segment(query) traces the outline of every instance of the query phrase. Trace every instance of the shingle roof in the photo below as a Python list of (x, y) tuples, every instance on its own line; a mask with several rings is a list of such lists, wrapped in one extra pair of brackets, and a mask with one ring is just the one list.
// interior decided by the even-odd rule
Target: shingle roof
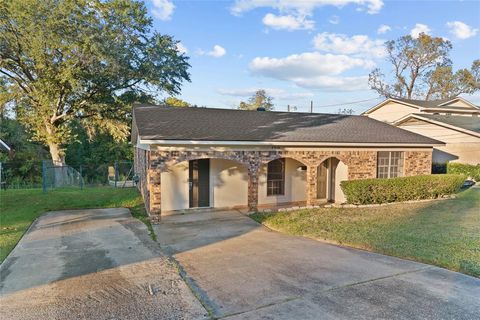
[(404, 102), (410, 104), (425, 108), (434, 108), (439, 107), (440, 104), (447, 102), (452, 100), (452, 98), (447, 99), (435, 100), (431, 100), (427, 101), (423, 100), (407, 99), (403, 98), (392, 98), (395, 100)]
[(427, 101), (423, 100), (419, 100), (400, 98), (392, 98), (395, 100), (425, 108), (429, 109), (430, 108), (438, 108), (453, 109), (470, 111), (474, 110), (476, 110), (468, 107), (453, 106), (448, 104), (446, 105), (440, 105), (449, 101), (453, 101), (457, 98), (452, 98), (435, 100), (431, 100)]
[(348, 143), (371, 143), (385, 144), (389, 143), (412, 144), (442, 144), (442, 142), (413, 133), (367, 117), (332, 114), (300, 113), (286, 112), (248, 111), (205, 108), (177, 108), (148, 105), (135, 105), (133, 111), (136, 130), (142, 140), (164, 140), (227, 141), (301, 142)]
[(434, 120), (435, 121), (442, 122), (446, 124), (475, 132), (480, 133), (480, 118), (478, 117), (465, 116), (443, 115), (438, 115), (421, 113), (421, 114), (416, 113), (414, 115), (428, 119)]

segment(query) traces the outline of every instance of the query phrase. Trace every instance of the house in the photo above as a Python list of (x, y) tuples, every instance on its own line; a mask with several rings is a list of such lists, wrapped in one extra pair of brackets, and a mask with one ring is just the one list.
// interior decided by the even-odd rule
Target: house
[(377, 120), (384, 121), (398, 127), (444, 142), (445, 146), (438, 146), (434, 148), (433, 155), (433, 162), (438, 163), (443, 163), (451, 161), (472, 164), (476, 164), (480, 163), (480, 107), (460, 97), (449, 99), (429, 101), (389, 98), (363, 113), (364, 115)]
[(341, 203), (345, 201), (339, 182), (350, 179), (381, 178), (430, 174), (433, 147), (443, 144), (436, 140), (413, 133), (367, 117), (331, 114), (249, 111), (203, 108), (177, 108), (161, 106), (136, 104), (133, 109), (132, 143), (135, 147), (135, 172), (140, 181), (138, 185), (144, 198), (147, 210), (153, 217), (199, 207), (228, 208), (247, 208), (251, 211), (272, 206), (291, 205), (315, 205), (329, 201)]

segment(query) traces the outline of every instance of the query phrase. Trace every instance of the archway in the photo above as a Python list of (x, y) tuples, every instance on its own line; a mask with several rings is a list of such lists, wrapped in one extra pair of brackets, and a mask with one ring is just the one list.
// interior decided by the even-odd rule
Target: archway
[(307, 166), (296, 159), (287, 156), (275, 158), (263, 163), (259, 170), (258, 197), (258, 204), (261, 206), (266, 206), (305, 205), (307, 198), (307, 185), (306, 172)]
[(170, 212), (195, 208), (239, 208), (248, 206), (248, 171), (247, 167), (244, 163), (225, 158), (215, 157), (190, 157), (181, 159), (183, 161), (171, 161), (168, 165), (163, 168), (161, 175), (161, 206), (163, 212)]
[(341, 181), (348, 180), (348, 167), (343, 162), (338, 159), (334, 157), (330, 157), (322, 162), (317, 169), (317, 199), (321, 201), (326, 201), (331, 202), (342, 203), (346, 201), (345, 196), (340, 186)]

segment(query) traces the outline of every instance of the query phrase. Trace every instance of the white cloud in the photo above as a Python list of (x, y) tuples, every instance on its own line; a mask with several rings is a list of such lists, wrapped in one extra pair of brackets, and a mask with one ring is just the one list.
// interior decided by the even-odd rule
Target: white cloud
[(213, 49), (212, 50), (207, 52), (201, 49), (197, 50), (197, 54), (202, 55), (206, 55), (211, 56), (217, 58), (219, 58), (225, 55), (226, 53), (226, 49), (219, 45), (214, 45)]
[(391, 27), (388, 25), (382, 24), (382, 26), (381, 24), (377, 30), (377, 34), (384, 34), (390, 31), (391, 31)]
[(314, 46), (317, 50), (348, 55), (351, 54), (375, 58), (380, 58), (385, 56), (384, 40), (373, 40), (365, 35), (355, 35), (348, 37), (347, 35), (324, 32), (316, 35), (313, 40)]
[(281, 58), (259, 57), (252, 60), (249, 67), (253, 74), (291, 82), (301, 87), (340, 91), (364, 89), (368, 87), (367, 77), (344, 77), (338, 76), (343, 72), (355, 68), (372, 69), (375, 65), (373, 61), (366, 59), (355, 58), (344, 55), (323, 54), (316, 52), (305, 52), (307, 53), (296, 54)]
[(313, 77), (321, 75), (337, 75), (347, 70), (357, 67), (367, 68), (368, 69), (376, 66), (372, 61), (358, 58), (354, 58), (344, 55), (322, 54), (315, 52), (305, 52), (307, 53), (295, 54), (282, 58), (257, 57), (252, 60), (249, 67), (252, 73), (274, 78), (285, 80), (291, 80), (297, 78)]
[(218, 58), (224, 56), (226, 53), (226, 49), (222, 47), (219, 45), (214, 45), (213, 50), (207, 53), (207, 55)]
[(299, 16), (289, 15), (276, 15), (271, 13), (267, 13), (264, 17), (262, 21), (265, 26), (278, 30), (283, 29), (290, 31), (305, 29), (314, 29), (314, 21), (307, 19), (304, 15), (303, 17)]
[(311, 15), (316, 8), (323, 6), (334, 6), (340, 8), (349, 4), (355, 4), (358, 6), (366, 8), (368, 13), (373, 14), (378, 13), (383, 6), (383, 0), (313, 0), (303, 1), (281, 0), (236, 0), (231, 9), (232, 14), (239, 15), (247, 11), (263, 7), (275, 8), (281, 12), (294, 12), (305, 15)]
[(333, 17), (332, 15), (328, 21), (330, 23), (336, 25), (340, 23), (340, 17), (336, 15), (333, 15)]
[(176, 45), (177, 51), (180, 53), (184, 53), (184, 54), (188, 53), (188, 49), (180, 42), (179, 41)]
[(477, 34), (478, 30), (460, 21), (450, 21), (452, 22), (447, 22), (447, 27), (449, 27), (451, 33), (456, 37), (460, 39), (466, 39), (474, 36)]
[(152, 0), (153, 7), (152, 12), (154, 16), (161, 20), (162, 20), (166, 21), (171, 19), (175, 6), (170, 0)]
[(427, 25), (423, 24), (417, 23), (413, 29), (411, 31), (410, 35), (415, 39), (419, 37), (420, 33), (423, 33), (429, 35), (431, 31), (431, 30)]
[(309, 92), (295, 92), (287, 91), (283, 89), (273, 88), (252, 87), (248, 88), (238, 88), (222, 89), (218, 89), (217, 92), (223, 95), (233, 96), (238, 97), (249, 97), (253, 95), (260, 89), (264, 89), (267, 93), (269, 95), (277, 99), (286, 100), (292, 100), (302, 98), (308, 98), (313, 96), (313, 93)]
[(368, 82), (368, 76), (348, 77), (340, 77), (322, 76), (312, 78), (304, 79), (298, 79), (295, 83), (299, 86), (306, 88), (315, 89), (321, 89), (327, 91), (352, 91), (367, 90), (369, 89)]

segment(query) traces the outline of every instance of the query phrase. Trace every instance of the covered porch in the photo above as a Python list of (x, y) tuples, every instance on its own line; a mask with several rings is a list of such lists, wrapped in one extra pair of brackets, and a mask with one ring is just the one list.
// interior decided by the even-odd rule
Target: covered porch
[(341, 181), (348, 179), (348, 166), (335, 157), (324, 157), (315, 162), (303, 160), (297, 157), (278, 154), (264, 153), (260, 156), (250, 158), (246, 161), (238, 157), (234, 158), (228, 153), (220, 154), (211, 155), (192, 155), (188, 157), (165, 161), (159, 170), (149, 170), (150, 191), (159, 190), (159, 192), (150, 192), (150, 212), (155, 214), (168, 215), (204, 209), (239, 209), (243, 211), (252, 211), (297, 206), (310, 206), (334, 202), (341, 203), (345, 201), (340, 185)]

